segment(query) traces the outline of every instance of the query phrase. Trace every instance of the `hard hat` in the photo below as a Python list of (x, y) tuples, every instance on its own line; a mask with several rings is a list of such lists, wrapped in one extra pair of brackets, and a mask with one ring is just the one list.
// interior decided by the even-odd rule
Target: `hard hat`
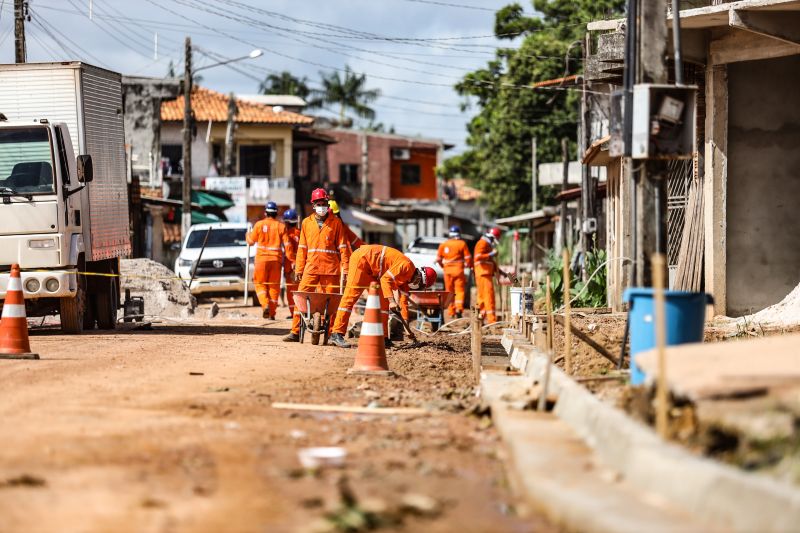
[(451, 236), (455, 235), (459, 235), (461, 232), (461, 228), (457, 225), (453, 225), (449, 228), (449, 232)]
[(331, 210), (334, 214), (339, 214), (340, 210), (338, 203), (334, 200), (329, 200), (329, 206)]
[(283, 214), (283, 220), (286, 222), (292, 223), (296, 223), (298, 220), (298, 215), (295, 209), (287, 209)]
[(427, 266), (425, 267), (418, 268), (422, 278), (422, 287), (426, 289), (434, 285), (436, 281), (437, 277), (437, 272), (432, 268)]
[(501, 232), (500, 228), (495, 227), (491, 229), (490, 229), (488, 233), (494, 237), (495, 239), (499, 239), (500, 237), (502, 232)]
[(329, 200), (328, 194), (325, 190), (321, 188), (317, 188), (312, 192), (311, 197), (311, 204), (320, 200)]
[(276, 203), (274, 201), (270, 201), (266, 203), (265, 210), (268, 213), (277, 213), (278, 208)]

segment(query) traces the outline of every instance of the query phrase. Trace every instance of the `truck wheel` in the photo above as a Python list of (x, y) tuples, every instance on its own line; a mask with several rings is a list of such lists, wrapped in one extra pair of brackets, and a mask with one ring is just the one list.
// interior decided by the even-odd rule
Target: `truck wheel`
[(82, 333), (84, 329), (85, 309), (87, 304), (86, 295), (86, 283), (85, 276), (77, 275), (77, 289), (75, 297), (68, 297), (60, 298), (60, 310), (59, 310), (62, 332), (66, 334), (78, 334)]
[(117, 285), (114, 279), (109, 279), (104, 290), (95, 296), (95, 303), (96, 317), (98, 328), (102, 330), (110, 330), (115, 329), (117, 318), (117, 313), (119, 305), (119, 298), (117, 292)]

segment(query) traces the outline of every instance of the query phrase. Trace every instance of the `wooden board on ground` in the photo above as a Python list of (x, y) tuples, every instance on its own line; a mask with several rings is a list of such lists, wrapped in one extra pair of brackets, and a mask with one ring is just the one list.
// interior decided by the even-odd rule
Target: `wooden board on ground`
[[(705, 399), (722, 398), (767, 392), (772, 388), (800, 385), (800, 333), (749, 340), (742, 340), (671, 347), (666, 350), (667, 381), (671, 390), (678, 395), (694, 401)], [(650, 351), (637, 356), (637, 363), (650, 380), (657, 376), (656, 351)]]

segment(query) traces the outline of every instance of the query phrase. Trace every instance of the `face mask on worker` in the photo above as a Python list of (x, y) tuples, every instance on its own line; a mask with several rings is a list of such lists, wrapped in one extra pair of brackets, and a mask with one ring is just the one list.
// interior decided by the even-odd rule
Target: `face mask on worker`
[(329, 210), (329, 206), (325, 205), (318, 205), (314, 207), (314, 208), (316, 215), (322, 217), (326, 216)]

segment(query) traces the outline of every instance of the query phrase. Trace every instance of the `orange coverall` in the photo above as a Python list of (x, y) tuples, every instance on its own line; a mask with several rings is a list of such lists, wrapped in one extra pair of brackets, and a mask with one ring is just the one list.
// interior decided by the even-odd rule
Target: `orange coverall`
[(267, 217), (258, 221), (247, 236), (247, 241), (251, 246), (255, 244), (257, 248), (254, 266), (254, 279), (256, 294), (262, 309), (268, 309), (270, 317), (275, 316), (280, 294), (280, 277), (285, 255), (288, 247), (288, 240), (285, 225), (274, 218)]
[(454, 292), (454, 299), (450, 305), (448, 311), (451, 317), (457, 313), (463, 313), (466, 281), (465, 268), (472, 268), (472, 257), (465, 241), (459, 238), (454, 238), (441, 243), (438, 249), (436, 262), (443, 266), (445, 291)]
[(284, 261), (284, 277), (286, 289), (286, 297), (291, 316), (294, 317), (294, 306), (293, 293), (298, 289), (298, 284), (294, 279), (294, 270), (300, 236), (300, 229), (295, 226), (288, 226), (287, 231), (288, 243), (286, 257)]
[(490, 324), (496, 322), (495, 307), (495, 302), (494, 279), (497, 273), (496, 268), (495, 257), (497, 253), (495, 245), (484, 236), (477, 243), (474, 250), (475, 275), (478, 297), (478, 305), (481, 312), (481, 316), (486, 318), (486, 322)]
[(364, 242), (350, 229), (348, 225), (343, 223), (346, 235), (346, 239), (352, 251), (356, 251), (360, 247), (364, 245)]
[(413, 263), (402, 253), (395, 249), (380, 245), (362, 245), (351, 257), (347, 283), (336, 317), (332, 333), (345, 334), (353, 308), (364, 290), (373, 282), (379, 282), (381, 295), (381, 313), (385, 337), (389, 337), (388, 324), (389, 310), (388, 299), (393, 297), (393, 290), (408, 293), (408, 283), (413, 277), (416, 269)]
[[(295, 271), (301, 278), (297, 291), (303, 292), (319, 292), (334, 293), (340, 290), (340, 276), (342, 271), (347, 271), (350, 258), (350, 249), (347, 243), (343, 223), (335, 216), (329, 213), (320, 226), (314, 214), (304, 219), (301, 225)], [(301, 320), (299, 311), (295, 311), (292, 326), (292, 333), (299, 334)]]

